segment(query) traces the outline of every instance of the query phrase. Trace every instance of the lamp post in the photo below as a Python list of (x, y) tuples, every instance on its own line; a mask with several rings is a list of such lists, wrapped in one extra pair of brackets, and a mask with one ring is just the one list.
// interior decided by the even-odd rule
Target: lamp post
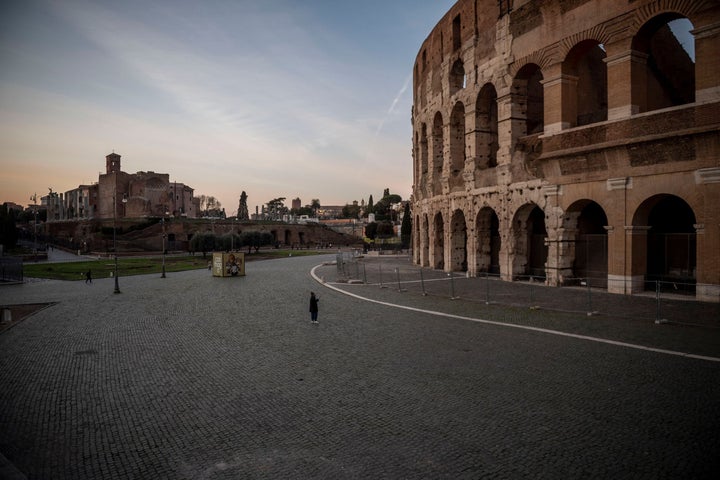
[(166, 217), (170, 213), (166, 211), (164, 216), (161, 221), (162, 225), (162, 231), (163, 229), (162, 236), (162, 271), (161, 278), (166, 278), (165, 261), (165, 239), (166, 235), (165, 224)]
[(234, 224), (235, 218), (233, 217), (231, 221), (231, 251), (234, 251)]

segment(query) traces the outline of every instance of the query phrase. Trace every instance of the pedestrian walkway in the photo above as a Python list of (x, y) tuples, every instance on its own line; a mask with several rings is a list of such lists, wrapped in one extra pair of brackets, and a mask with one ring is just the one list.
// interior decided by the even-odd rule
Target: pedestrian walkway
[[(0, 288), (0, 303), (53, 303), (0, 335), (0, 453), (27, 479), (171, 478), (176, 479), (294, 478), (325, 479), (628, 478), (708, 478), (720, 468), (720, 411), (720, 363), (705, 359), (634, 348), (544, 332), (574, 328), (593, 337), (608, 335), (634, 342), (661, 345), (680, 335), (696, 354), (709, 354), (711, 341), (686, 332), (711, 331), (685, 325), (614, 321), (600, 317), (492, 305), (369, 285), (335, 284), (333, 255), (247, 263), (246, 277), (218, 278), (204, 270), (120, 278), (121, 294), (113, 294), (113, 279), (97, 279), (93, 283), (49, 281)], [(310, 290), (319, 296), (319, 324), (310, 324), (308, 304)], [(539, 329), (512, 328), (488, 315), (508, 310), (507, 318)], [(376, 301), (369, 301), (338, 292), (335, 287)], [(314, 267), (318, 279), (324, 278), (325, 289), (309, 274)]]

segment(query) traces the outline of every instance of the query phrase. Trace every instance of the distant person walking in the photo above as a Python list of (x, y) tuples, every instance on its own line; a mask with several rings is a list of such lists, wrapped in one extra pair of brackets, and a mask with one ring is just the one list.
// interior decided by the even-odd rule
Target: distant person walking
[(85, 283), (92, 283), (92, 275), (91, 270), (88, 270), (85, 275), (86, 277)]
[(314, 292), (311, 292), (310, 299), (309, 309), (311, 316), (311, 323), (318, 323), (317, 319), (318, 317), (318, 313), (319, 309), (318, 308), (319, 298), (316, 297)]

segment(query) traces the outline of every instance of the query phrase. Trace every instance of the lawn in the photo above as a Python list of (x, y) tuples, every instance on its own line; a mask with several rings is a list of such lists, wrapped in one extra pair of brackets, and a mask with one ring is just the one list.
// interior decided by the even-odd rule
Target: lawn
[[(103, 258), (98, 260), (58, 263), (24, 263), (23, 268), (24, 277), (63, 280), (84, 280), (86, 271), (91, 270), (93, 278), (107, 278), (114, 274), (115, 267), (114, 258)], [(158, 273), (162, 272), (162, 257), (123, 258), (118, 257), (118, 268), (119, 276), (126, 276)], [(188, 255), (182, 256), (168, 255), (165, 259), (165, 272), (172, 272), (207, 268), (212, 255), (208, 254), (206, 258), (201, 255), (192, 256)], [(331, 251), (301, 250), (262, 250), (258, 253), (245, 254), (246, 262), (251, 261), (278, 258), (286, 258), (290, 256), (301, 256), (331, 253)]]

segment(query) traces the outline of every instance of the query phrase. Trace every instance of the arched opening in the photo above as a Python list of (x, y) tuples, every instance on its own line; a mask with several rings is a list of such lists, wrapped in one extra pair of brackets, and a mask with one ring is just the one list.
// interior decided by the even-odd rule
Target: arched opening
[(563, 73), (575, 80), (574, 86), (575, 92), (569, 94), (569, 98), (563, 100), (563, 109), (569, 117), (562, 119), (568, 122), (570, 126), (582, 126), (607, 120), (607, 67), (604, 61), (606, 54), (602, 46), (597, 41), (587, 40), (578, 44), (570, 50), (563, 64)]
[(433, 268), (442, 270), (444, 267), (444, 221), (441, 213), (436, 213), (434, 220), (434, 230), (433, 255)]
[(693, 28), (691, 22), (677, 13), (664, 13), (651, 19), (641, 28), (633, 39), (633, 49), (647, 55), (646, 67), (642, 73), (645, 78), (633, 78), (632, 82), (643, 82), (645, 87), (642, 91), (643, 98), (633, 100), (639, 107), (640, 113), (695, 102), (695, 69), (694, 38), (690, 32)]
[(422, 226), (422, 239), (425, 241), (421, 241), (421, 246), (422, 250), (421, 255), (421, 265), (426, 267), (430, 265), (429, 260), (430, 243), (429, 232), (429, 224), (427, 215), (423, 215)]
[(452, 110), (450, 120), (450, 166), (449, 179), (451, 191), (460, 190), (464, 188), (464, 183), (463, 174), (465, 162), (465, 110), (462, 102), (457, 102)]
[(528, 64), (521, 68), (518, 72), (513, 82), (513, 116), (519, 122), (517, 136), (521, 136), (530, 135), (543, 132), (544, 126), (544, 92), (542, 82), (543, 78), (541, 70), (539, 66), (535, 64)]
[[(694, 286), (696, 279), (696, 237), (695, 228), (696, 218), (692, 209), (683, 199), (672, 195), (658, 195), (647, 200), (638, 208), (637, 222), (642, 222), (643, 217), (647, 215), (646, 225), (648, 229), (647, 240), (646, 280), (650, 282), (659, 281), (674, 282), (679, 289), (694, 292)], [(655, 288), (652, 284), (646, 283), (647, 288)], [(678, 284), (691, 284), (683, 287)], [(633, 223), (638, 226), (642, 223)]]
[(433, 124), (432, 135), (433, 173), (433, 195), (442, 195), (442, 188), (441, 181), (444, 157), (443, 152), (443, 121), (441, 113), (437, 112), (434, 118)]
[(467, 231), (464, 213), (460, 210), (456, 210), (452, 216), (451, 225), (451, 244), (450, 259), (451, 263), (450, 267), (452, 271), (467, 271)]
[(421, 170), (420, 172), (423, 178), (427, 175), (428, 171), (428, 145), (427, 126), (424, 122), (421, 126), (420, 140), (419, 143), (420, 146), (419, 151)]
[(463, 61), (459, 59), (454, 62), (450, 71), (449, 80), (449, 87), (450, 95), (453, 95), (466, 86), (466, 76)]
[(527, 204), (520, 208), (515, 216), (512, 233), (514, 242), (513, 275), (517, 277), (531, 276), (542, 279), (546, 278), (545, 263), (547, 262), (548, 250), (546, 243), (547, 231), (546, 232), (544, 213), (537, 205)]
[(565, 229), (570, 231), (575, 230), (575, 238), (574, 259), (572, 265), (573, 277), (580, 278), (587, 282), (592, 287), (607, 288), (608, 260), (607, 226), (607, 217), (602, 207), (594, 201), (584, 200), (571, 205), (566, 215)]
[(289, 230), (285, 230), (284, 235), (284, 244), (287, 245), (292, 245), (292, 232)]
[(475, 147), (477, 158), (477, 168), (482, 169), (491, 168), (497, 166), (497, 153), (499, 148), (498, 137), (498, 117), (497, 94), (493, 84), (485, 84), (478, 95), (476, 107)]
[(499, 222), (498, 217), (494, 210), (488, 207), (483, 207), (478, 214), (476, 222), (477, 247), (476, 262), (478, 272), (500, 274), (499, 259), (499, 255), (501, 244), (501, 239), (499, 231)]

